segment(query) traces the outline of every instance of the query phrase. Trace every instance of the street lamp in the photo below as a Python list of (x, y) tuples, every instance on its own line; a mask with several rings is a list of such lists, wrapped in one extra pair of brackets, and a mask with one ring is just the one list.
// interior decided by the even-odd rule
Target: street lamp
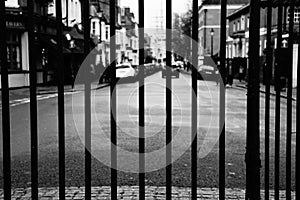
[(213, 39), (214, 33), (214, 29), (211, 29), (210, 33), (211, 37), (211, 56), (213, 56)]
[(71, 75), (72, 89), (74, 86), (74, 80), (75, 82), (74, 77), (74, 54), (73, 50), (74, 50), (76, 46), (75, 45), (75, 41), (69, 33), (67, 34), (66, 35), (67, 40), (69, 43), (69, 47), (71, 51), (70, 62), (71, 71)]

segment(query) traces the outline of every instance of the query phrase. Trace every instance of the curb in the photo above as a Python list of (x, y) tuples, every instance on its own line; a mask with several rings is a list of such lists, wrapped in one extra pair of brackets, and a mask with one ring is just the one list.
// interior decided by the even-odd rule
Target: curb
[[(46, 90), (42, 91), (37, 91), (37, 96), (36, 96), (38, 100), (40, 100), (45, 99), (49, 97), (52, 98), (57, 96), (58, 92), (57, 90)], [(14, 99), (9, 101), (10, 106), (15, 106), (20, 105), (26, 103), (27, 103), (30, 101), (30, 97), (28, 94), (26, 97), (18, 99)], [(68, 95), (84, 91), (84, 89), (76, 89), (73, 88), (64, 90), (64, 95)], [(102, 84), (100, 85), (95, 86), (90, 90), (98, 90), (106, 87), (110, 85), (111, 84)], [(0, 110), (2, 110), (2, 104), (0, 101)]]
[[(139, 199), (139, 186), (117, 186), (117, 193), (118, 199)], [(166, 187), (150, 186), (145, 186), (145, 195), (146, 199), (166, 199)], [(197, 199), (209, 199), (207, 200), (219, 199), (219, 188), (197, 188)], [(91, 187), (91, 195), (92, 199), (110, 199), (111, 195), (111, 190), (110, 186), (102, 186), (98, 187)], [(85, 187), (65, 187), (65, 195), (66, 199), (85, 199)], [(38, 191), (39, 198), (44, 199), (59, 199), (59, 187), (49, 187), (47, 188), (39, 188)], [(172, 186), (172, 198), (177, 199), (191, 199), (191, 187), (176, 187)], [(31, 188), (14, 188), (11, 193), (11, 197), (14, 199), (31, 199)], [(245, 199), (245, 189), (233, 188), (226, 188), (225, 193), (227, 199)], [(280, 189), (280, 199), (285, 199), (285, 191)], [(0, 191), (0, 199), (3, 199), (3, 188)], [(274, 190), (270, 190), (270, 196), (274, 198)], [(262, 200), (264, 197), (264, 190), (261, 190), (261, 194)], [(292, 197), (295, 198), (295, 192), (292, 192)]]
[[(37, 91), (38, 96), (39, 95), (52, 94), (59, 93), (57, 92), (59, 91), (55, 90), (50, 91), (52, 90), (48, 91), (42, 92)], [(96, 90), (104, 88), (110, 85), (109, 83), (105, 84), (97, 85), (96, 86), (91, 88), (91, 90)], [(84, 88), (82, 89), (70, 88), (72, 89), (68, 89), (64, 90), (64, 94), (66, 92), (73, 92), (84, 91)]]

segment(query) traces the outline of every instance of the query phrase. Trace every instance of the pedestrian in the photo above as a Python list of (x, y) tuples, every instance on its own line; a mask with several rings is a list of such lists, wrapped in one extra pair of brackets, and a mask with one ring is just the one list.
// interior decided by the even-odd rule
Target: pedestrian
[(244, 73), (244, 67), (241, 65), (240, 64), (239, 71), (239, 82), (242, 82)]
[(232, 88), (233, 80), (233, 73), (232, 60), (229, 60), (228, 66), (227, 81), (227, 87), (228, 87)]
[(103, 64), (101, 59), (100, 61), (97, 66), (99, 66), (97, 68), (99, 71), (97, 74), (99, 78), (98, 84), (100, 84), (104, 82), (104, 73), (105, 69)]
[(220, 72), (219, 74), (220, 68), (220, 61), (217, 62), (217, 67), (215, 73), (216, 84), (218, 87), (220, 80)]

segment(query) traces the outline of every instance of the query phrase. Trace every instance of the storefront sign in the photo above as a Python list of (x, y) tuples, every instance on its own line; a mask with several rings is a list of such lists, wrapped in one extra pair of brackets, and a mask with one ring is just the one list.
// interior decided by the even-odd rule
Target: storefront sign
[(23, 22), (17, 21), (6, 21), (6, 27), (12, 29), (25, 29), (25, 26)]

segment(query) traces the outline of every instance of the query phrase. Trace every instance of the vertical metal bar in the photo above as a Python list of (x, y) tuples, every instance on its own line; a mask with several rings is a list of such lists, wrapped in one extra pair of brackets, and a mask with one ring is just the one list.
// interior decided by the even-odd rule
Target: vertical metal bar
[[(225, 89), (223, 80), (221, 80), (220, 83), (220, 93), (219, 104), (220, 108), (219, 119), (219, 129), (220, 133), (219, 146), (219, 199), (224, 200), (225, 200)], [(227, 19), (227, 0), (221, 0), (221, 17), (220, 21), (221, 23), (220, 44), (220, 67), (221, 73), (220, 71), (221, 76), (225, 74), (226, 46)]]
[(294, 14), (295, 8), (294, 1), (292, 1), (290, 6), (289, 13), (289, 36), (288, 40), (289, 60), (288, 76), (287, 91), (287, 122), (286, 127), (287, 125), (286, 140), (286, 199), (290, 200), (291, 198), (291, 148), (292, 120), (292, 96), (293, 74), (293, 54), (294, 32)]
[(260, 25), (260, 0), (251, 0), (250, 5), (250, 14), (249, 47), (249, 75), (247, 105), (247, 136), (246, 159), (246, 199), (256, 200), (260, 198), (260, 147), (259, 110), (259, 99), (260, 101), (259, 90), (260, 83), (259, 76), (259, 43), (260, 39), (259, 35)]
[(207, 22), (207, 9), (202, 10), (204, 11), (204, 20), (203, 24), (204, 22), (203, 35), (203, 51), (204, 49), (203, 55), (207, 53), (206, 48), (207, 45), (206, 44), (207, 40), (206, 42), (207, 38), (206, 40), (207, 36), (206, 38), (206, 34), (207, 30), (206, 32)]
[[(275, 182), (274, 187), (274, 194), (275, 200), (279, 200), (279, 185), (280, 177), (279, 178), (280, 169), (279, 171), (280, 165), (280, 109), (281, 111), (280, 104), (280, 98), (281, 93), (279, 88), (276, 90), (275, 111), (275, 154), (274, 179)], [(278, 17), (277, 28), (278, 32), (277, 39), (277, 51), (281, 49), (282, 37), (282, 17), (283, 13), (282, 9), (282, 5), (278, 5)], [(275, 72), (276, 82), (279, 82), (279, 65), (277, 62), (277, 67), (275, 68)]]
[(57, 32), (57, 43), (58, 51), (57, 49), (58, 64), (57, 68), (58, 82), (58, 127), (59, 149), (59, 195), (60, 199), (65, 199), (65, 132), (64, 99), (64, 74), (63, 53), (62, 39), (63, 33), (62, 26), (62, 4), (61, 0), (56, 0), (56, 10)]
[(117, 119), (116, 110), (116, 77), (116, 40), (115, 36), (116, 30), (116, 12), (115, 8), (116, 4), (116, 0), (111, 0), (110, 3), (110, 52), (111, 74), (111, 83), (110, 87), (111, 101), (111, 142), (113, 146), (111, 148), (111, 199), (117, 199), (117, 146), (117, 132), (116, 123)]
[(3, 184), (4, 192), (4, 199), (11, 200), (11, 160), (10, 156), (11, 156), (10, 133), (10, 118), (9, 95), (9, 87), (8, 76), (7, 53), (6, 30), (6, 22), (5, 1), (0, 1), (0, 31), (1, 35), (0, 40), (0, 50), (1, 82), (1, 86), (2, 108), (2, 120), (3, 154), (3, 174), (4, 186)]
[[(84, 89), (84, 93), (85, 115), (85, 199), (89, 200), (90, 198), (91, 200), (91, 84), (89, 80), (85, 80)], [(83, 5), (83, 15), (84, 37), (84, 50), (85, 56), (89, 56), (88, 55), (90, 51), (90, 30), (89, 9), (89, 0), (84, 0), (86, 1), (82, 1)], [(87, 69), (87, 73), (91, 73), (88, 71)], [(87, 67), (91, 67), (89, 66), (84, 66)]]
[(167, 144), (166, 153), (166, 165), (167, 163), (166, 170), (166, 199), (170, 199), (172, 198), (171, 194), (172, 188), (172, 163), (171, 165), (172, 159), (172, 147), (171, 143), (172, 137), (172, 95), (171, 91), (172, 91), (171, 69), (172, 65), (171, 61), (172, 57), (172, 0), (166, 0), (166, 66), (167, 64), (166, 70), (167, 74), (166, 79), (166, 146)]
[(66, 13), (66, 25), (68, 28), (69, 24), (69, 17), (68, 13), (69, 7), (69, 0), (66, 0), (66, 9), (65, 7), (66, 11), (65, 9)]
[(283, 32), (286, 32), (287, 30), (287, 12), (288, 8), (289, 7), (285, 6), (283, 8)]
[(35, 49), (34, 42), (35, 44), (34, 27), (34, 20), (35, 22), (33, 7), (34, 7), (33, 0), (28, 0), (28, 28), (29, 50), (29, 63), (30, 69), (29, 67), (30, 74), (29, 72), (30, 80), (30, 113), (31, 147), (31, 178), (32, 186), (31, 184), (32, 192), (32, 199), (38, 199), (38, 146), (37, 113), (37, 101), (36, 86), (37, 82), (35, 58), (34, 59)]
[[(299, 171), (300, 167), (300, 145), (300, 91), (298, 86), (300, 86), (300, 62), (299, 57), (300, 59), (300, 45), (298, 45), (298, 59), (297, 78), (297, 86), (296, 111), (296, 159), (296, 164), (295, 168), (296, 174), (295, 176), (296, 180), (296, 199), (299, 199), (300, 197), (300, 175)], [(300, 31), (300, 25), (299, 27), (299, 33)], [(300, 38), (298, 38), (298, 41), (300, 41)]]
[(191, 133), (192, 141), (192, 150), (191, 155), (192, 163), (191, 170), (192, 178), (191, 182), (192, 188), (192, 199), (197, 199), (197, 145), (197, 96), (198, 92), (197, 83), (197, 78), (198, 56), (198, 14), (198, 0), (193, 0), (193, 4), (192, 25), (192, 125), (192, 135)]
[(270, 128), (270, 124), (269, 126), (270, 120), (270, 84), (272, 64), (272, 57), (271, 40), (272, 20), (272, 0), (268, 0), (267, 15), (267, 45), (266, 50), (267, 48), (266, 63), (266, 79), (265, 86), (266, 90), (265, 99), (265, 199), (269, 199), (269, 146)]
[(84, 96), (85, 112), (85, 199), (91, 199), (91, 87), (90, 83), (85, 83), (84, 93), (85, 97)]
[(145, 154), (144, 156), (145, 150), (145, 124), (144, 111), (145, 107), (144, 96), (145, 92), (144, 81), (144, 0), (139, 0), (139, 54), (139, 197), (141, 200), (145, 199)]

